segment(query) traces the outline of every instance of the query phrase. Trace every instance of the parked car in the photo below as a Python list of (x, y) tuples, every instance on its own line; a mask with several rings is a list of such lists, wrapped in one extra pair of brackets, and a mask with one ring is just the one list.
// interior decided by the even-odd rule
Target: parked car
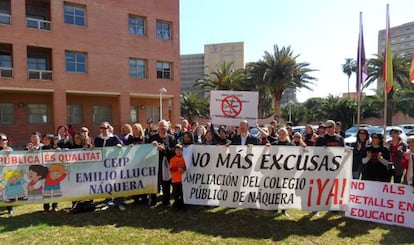
[[(391, 129), (395, 129), (399, 131), (400, 132), (400, 136), (403, 141), (405, 141), (407, 140), (407, 136), (401, 127), (395, 126), (387, 126), (386, 129), (386, 140), (384, 141), (390, 141), (391, 139), (391, 135), (390, 133)], [(367, 127), (369, 135), (373, 134), (374, 133), (383, 134), (384, 130), (384, 128), (380, 126), (370, 126), (372, 127)], [(357, 131), (355, 131), (355, 132), (344, 139), (345, 144), (346, 146), (350, 146), (353, 144), (352, 143), (356, 142), (356, 135)]]
[(298, 132), (303, 135), (305, 132), (305, 126), (294, 126), (292, 127), (293, 133), (294, 133)]
[(411, 130), (414, 130), (414, 124), (400, 124), (402, 125), (397, 125), (402, 128), (406, 134)]
[(414, 134), (414, 129), (410, 130), (405, 134), (408, 136), (413, 136)]
[(371, 125), (367, 124), (360, 124), (359, 126), (357, 125), (352, 126), (352, 127), (347, 129), (345, 132), (345, 138), (346, 138), (354, 134), (358, 131), (358, 128), (363, 127), (367, 128), (372, 127)]

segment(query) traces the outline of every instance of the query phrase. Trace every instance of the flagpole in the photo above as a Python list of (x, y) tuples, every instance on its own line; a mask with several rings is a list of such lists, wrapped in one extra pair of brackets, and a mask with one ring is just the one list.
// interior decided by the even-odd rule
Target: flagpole
[(361, 36), (362, 28), (362, 12), (360, 12), (360, 26), (358, 42), (358, 51), (359, 57), (357, 57), (358, 61), (358, 72), (357, 77), (358, 75), (357, 82), (357, 122), (358, 128), (360, 127), (361, 101), (361, 91), (362, 71), (362, 61), (361, 57), (362, 51), (362, 40)]
[[(387, 96), (390, 89), (392, 90), (392, 88), (387, 88), (390, 82), (389, 80), (393, 79), (392, 58), (391, 47), (391, 35), (390, 31), (389, 10), (389, 4), (387, 4), (386, 7), (386, 44), (384, 55), (383, 77), (384, 83), (384, 121), (383, 130), (384, 140), (386, 140), (386, 136), (387, 116), (388, 112), (387, 107), (388, 103)], [(391, 66), (391, 69), (388, 68)], [(391, 57), (389, 57), (390, 55), (391, 53)]]

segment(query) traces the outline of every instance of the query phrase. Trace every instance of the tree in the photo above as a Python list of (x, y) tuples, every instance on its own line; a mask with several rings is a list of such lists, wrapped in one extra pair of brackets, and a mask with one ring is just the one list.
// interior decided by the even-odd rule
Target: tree
[(209, 116), (209, 100), (208, 98), (200, 97), (197, 93), (193, 92), (189, 92), (181, 95), (180, 100), (181, 108), (181, 112), (182, 116), (186, 118), (191, 122), (192, 122), (195, 116), (203, 117), (208, 118)]
[(196, 80), (194, 86), (198, 86), (206, 91), (215, 90), (239, 90), (241, 82), (245, 80), (245, 74), (244, 69), (233, 69), (233, 62), (228, 63), (224, 62), (217, 65), (217, 69), (209, 74), (204, 74), (203, 78)]
[(342, 71), (347, 75), (348, 79), (348, 97), (349, 99), (350, 87), (350, 83), (349, 81), (352, 74), (352, 72), (356, 72), (356, 61), (354, 59), (350, 58), (346, 58), (344, 64), (342, 64)]
[(259, 96), (258, 105), (258, 118), (266, 118), (272, 115), (273, 109), (271, 105), (272, 103), (272, 96), (271, 92), (265, 84), (263, 78), (264, 71), (261, 71), (262, 67), (256, 66), (256, 63), (247, 63), (245, 68), (246, 72), (246, 79), (241, 83), (241, 87), (245, 90), (254, 91), (258, 91)]
[[(386, 125), (392, 125), (392, 115), (394, 114), (393, 107), (393, 94), (396, 89), (406, 86), (405, 83), (408, 83), (410, 64), (411, 58), (407, 55), (403, 54), (395, 53), (392, 60), (393, 64), (394, 90), (387, 94), (387, 115), (383, 115), (386, 117)], [(384, 57), (384, 53), (376, 55), (376, 58), (370, 59), (368, 62), (368, 71), (369, 75), (364, 86), (364, 88), (369, 86), (372, 82), (377, 81), (383, 82), (382, 76), (383, 72)]]
[(309, 68), (309, 63), (296, 62), (299, 55), (294, 56), (290, 46), (280, 48), (275, 44), (273, 54), (266, 51), (262, 59), (254, 64), (252, 70), (255, 73), (254, 76), (259, 77), (264, 81), (262, 85), (268, 88), (273, 96), (274, 110), (274, 117), (278, 119), (280, 112), (280, 104), (283, 92), (287, 89), (301, 89), (299, 88), (312, 89), (308, 86), (316, 79), (308, 74), (314, 70)]

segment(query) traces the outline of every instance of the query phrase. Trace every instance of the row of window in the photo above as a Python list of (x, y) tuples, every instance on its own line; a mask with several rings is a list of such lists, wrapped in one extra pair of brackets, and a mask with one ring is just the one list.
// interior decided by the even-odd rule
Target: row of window
[[(46, 124), (50, 122), (50, 104), (27, 104), (27, 118), (29, 124)], [(103, 121), (112, 121), (111, 106), (101, 105), (92, 105), (92, 123), (100, 123)], [(67, 124), (80, 124), (84, 123), (83, 112), (83, 106), (80, 104), (71, 104), (67, 106)], [(15, 124), (15, 108), (14, 104), (10, 103), (0, 103), (0, 124)], [(156, 119), (159, 118), (159, 107), (153, 106), (146, 106), (146, 118), (152, 118)], [(138, 122), (139, 118), (138, 117), (138, 106), (131, 106), (130, 110), (131, 122), (132, 123)]]
[[(35, 53), (30, 53), (27, 59), (28, 75), (29, 79), (46, 80), (52, 80), (51, 59), (51, 52)], [(66, 72), (85, 73), (87, 72), (87, 54), (81, 52), (65, 51), (65, 64)], [(147, 78), (147, 60), (143, 59), (131, 58), (129, 60), (129, 74), (131, 78), (138, 78), (142, 79)], [(12, 78), (12, 71), (13, 63), (11, 51), (4, 50), (0, 50), (0, 78)], [(156, 75), (157, 79), (172, 79), (172, 64), (169, 62), (157, 61), (156, 70)]]
[[(51, 30), (50, 11), (50, 6), (38, 5), (26, 5), (26, 23), (27, 27), (31, 28), (47, 30)], [(86, 26), (86, 6), (65, 2), (64, 5), (64, 23), (67, 24), (79, 26)], [(130, 13), (128, 21), (128, 26), (129, 34), (140, 36), (146, 35), (146, 18), (141, 16), (131, 15)], [(157, 20), (156, 25), (156, 39), (171, 40), (171, 23), (166, 21)], [(5, 24), (11, 24), (11, 13), (10, 0), (0, 0), (0, 23)]]

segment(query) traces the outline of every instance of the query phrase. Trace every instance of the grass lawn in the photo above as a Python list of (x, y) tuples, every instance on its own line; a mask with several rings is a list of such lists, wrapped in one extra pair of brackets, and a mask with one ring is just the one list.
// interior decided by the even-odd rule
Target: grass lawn
[(188, 206), (187, 210), (182, 212), (174, 212), (169, 208), (160, 206), (152, 210), (148, 206), (128, 204), (127, 210), (123, 212), (115, 208), (104, 211), (98, 209), (94, 212), (78, 214), (69, 214), (70, 203), (60, 203), (60, 211), (56, 213), (41, 213), (42, 205), (28, 205), (15, 207), (15, 217), (9, 217), (6, 210), (0, 214), (0, 244), (115, 244), (119, 245), (128, 244), (407, 244), (414, 243), (414, 230), (405, 228), (355, 220), (327, 212), (321, 212), (320, 217), (315, 217), (304, 211), (288, 210), (290, 217), (281, 214), (268, 211), (249, 209), (233, 209), (220, 207)]

